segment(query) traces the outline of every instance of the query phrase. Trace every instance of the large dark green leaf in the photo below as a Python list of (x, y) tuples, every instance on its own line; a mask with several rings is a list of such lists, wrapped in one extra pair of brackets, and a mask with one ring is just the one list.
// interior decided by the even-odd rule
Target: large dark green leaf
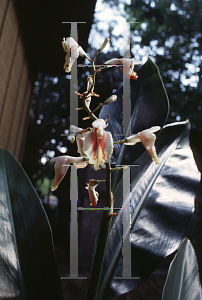
[(39, 199), (28, 178), (21, 167), (12, 155), (6, 150), (1, 149), (0, 152), (0, 242), (0, 299), (26, 299), (31, 300), (42, 299), (63, 299), (58, 272), (53, 250), (52, 239), (50, 228), (45, 212)]
[[(149, 57), (147, 61), (138, 71), (138, 80), (131, 80), (131, 123), (128, 119), (128, 133), (130, 127), (133, 134), (156, 125), (163, 126), (167, 118), (169, 105), (167, 95), (157, 67)], [(116, 94), (117, 96), (117, 101), (112, 104), (102, 107), (98, 118), (106, 119), (109, 114), (109, 124), (106, 130), (111, 131), (114, 141), (125, 138), (121, 135), (123, 131), (122, 122), (122, 89), (119, 89)], [(144, 147), (139, 143), (133, 147), (129, 147), (122, 144), (115, 145), (114, 151), (112, 157), (112, 163), (121, 164), (131, 164), (144, 152)]]
[(199, 277), (198, 266), (196, 257), (194, 249), (191, 243), (188, 239), (184, 239), (178, 250), (178, 251), (173, 260), (170, 266), (163, 292), (162, 300), (177, 300), (175, 299), (182, 300), (202, 300), (202, 291)]
[[(160, 160), (160, 164), (156, 165), (152, 162), (147, 152), (144, 152), (139, 159), (133, 161), (134, 164), (139, 164), (139, 167), (131, 167), (131, 196), (129, 189), (126, 193), (126, 199), (122, 206), (123, 184), (121, 180), (118, 184), (114, 197), (114, 207), (123, 207), (116, 217), (113, 218), (108, 240), (99, 289), (98, 299), (111, 299), (117, 295), (124, 293), (135, 287), (142, 281), (156, 268), (163, 258), (177, 249), (184, 236), (192, 215), (194, 204), (194, 197), (200, 177), (193, 158), (192, 152), (189, 146), (189, 122), (183, 122), (166, 125), (158, 137), (156, 144), (158, 156)], [(129, 222), (127, 225), (127, 230), (123, 239), (124, 241), (129, 231), (131, 231), (131, 275), (141, 279), (134, 279), (118, 280), (114, 277), (122, 277), (122, 215), (129, 215), (131, 209), (131, 229)]]

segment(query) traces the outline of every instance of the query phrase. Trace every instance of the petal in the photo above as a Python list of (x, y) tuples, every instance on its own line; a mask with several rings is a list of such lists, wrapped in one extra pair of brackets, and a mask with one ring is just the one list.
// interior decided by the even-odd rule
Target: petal
[(96, 192), (94, 187), (93, 190), (91, 187), (87, 186), (86, 189), (88, 190), (90, 202), (90, 206), (94, 206), (97, 205), (98, 199), (99, 194), (98, 194), (97, 190)]
[(86, 137), (85, 138), (83, 147), (83, 151), (85, 154), (89, 159), (89, 163), (93, 165), (95, 170), (98, 170), (100, 166), (105, 169), (105, 163), (109, 162), (111, 155), (113, 151), (113, 142), (112, 137), (110, 132), (107, 132), (103, 131), (103, 136), (98, 136), (96, 128), (95, 130), (86, 133)]
[(70, 133), (78, 133), (82, 130), (84, 129), (78, 127), (74, 125), (70, 125)]
[(131, 79), (136, 79), (135, 72), (133, 71), (134, 65), (140, 64), (142, 62), (138, 61), (137, 61), (133, 59), (123, 58), (123, 68), (121, 68), (123, 73), (126, 78)]
[(116, 65), (122, 65), (122, 59), (114, 58), (112, 59), (111, 59), (105, 62), (104, 64), (109, 65), (113, 65), (111, 66)]
[(61, 182), (65, 175), (71, 163), (77, 163), (79, 164), (84, 162), (88, 160), (86, 156), (79, 157), (65, 156), (60, 156), (50, 160), (50, 162), (55, 162), (54, 168), (55, 172), (55, 176), (52, 183), (51, 190), (54, 191), (58, 188), (59, 183)]
[(123, 143), (126, 145), (134, 145), (139, 142), (141, 142), (141, 140), (138, 134), (134, 134), (134, 135), (127, 137), (125, 142)]
[(54, 162), (55, 162), (54, 168), (55, 172), (55, 176), (52, 183), (51, 190), (54, 191), (57, 189), (59, 184), (62, 180), (67, 172), (68, 169), (70, 164), (70, 157), (68, 156), (62, 156), (60, 157), (54, 158), (49, 161)]
[(83, 57), (84, 58), (88, 57), (87, 56), (86, 52), (85, 52), (81, 46), (79, 46), (79, 56)]
[(85, 134), (78, 134), (76, 137), (77, 148), (77, 152), (82, 156), (86, 155), (85, 154), (83, 151), (83, 147), (85, 138)]
[(132, 70), (134, 66), (134, 65), (138, 65), (141, 64), (141, 61), (135, 60), (136, 59), (131, 59), (132, 63), (132, 67), (133, 65)]
[(79, 52), (79, 47), (77, 46), (72, 46), (71, 49), (71, 58), (75, 60), (76, 59), (78, 58), (80, 53)]
[(71, 37), (67, 37), (66, 40), (66, 42), (69, 48), (74, 46), (78, 46), (78, 43)]
[(82, 169), (86, 167), (88, 165), (88, 161), (86, 161), (82, 163), (73, 163), (76, 167), (78, 169), (82, 168)]
[(95, 120), (92, 124), (92, 126), (95, 128), (99, 128), (99, 127), (103, 128), (103, 129), (107, 127), (106, 122), (102, 119), (99, 119)]
[(156, 132), (160, 130), (162, 128), (159, 126), (154, 126), (150, 128), (142, 131), (142, 133), (150, 131), (151, 132)]
[(71, 47), (71, 52), (73, 47), (75, 48), (73, 49), (78, 49), (78, 47), (79, 47), (77, 42), (71, 37), (67, 37), (69, 38), (64, 39), (66, 38), (63, 38), (62, 45), (65, 52), (68, 53), (69, 57), (70, 55), (70, 49)]
[(71, 73), (71, 69), (73, 64), (75, 60), (76, 59), (72, 59), (70, 60), (66, 60), (64, 66), (65, 72), (69, 73), (70, 71)]
[(66, 43), (65, 38), (63, 38), (62, 45), (65, 52), (69, 52), (69, 50), (67, 42)]
[(148, 152), (152, 159), (156, 164), (159, 164), (159, 161), (157, 156), (155, 147), (154, 145), (156, 138), (155, 134), (154, 134), (150, 131), (144, 131), (146, 132), (142, 132), (138, 135), (140, 135), (140, 138), (144, 146)]

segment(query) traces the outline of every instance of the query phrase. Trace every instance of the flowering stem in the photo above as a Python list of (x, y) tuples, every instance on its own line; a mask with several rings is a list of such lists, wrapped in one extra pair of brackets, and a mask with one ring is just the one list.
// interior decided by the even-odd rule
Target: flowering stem
[(104, 259), (105, 251), (108, 238), (111, 221), (113, 214), (113, 199), (111, 191), (111, 168), (109, 163), (107, 163), (106, 166), (106, 194), (105, 207), (111, 208), (108, 210), (104, 210), (103, 213), (100, 229), (98, 238), (97, 243), (96, 252), (94, 258), (91, 274), (88, 291), (86, 299), (89, 300), (96, 300), (99, 286), (100, 278), (102, 271), (102, 267)]
[(97, 50), (97, 51), (94, 56), (92, 61), (93, 61), (94, 64), (94, 61), (96, 57), (96, 56), (101, 52)]
[(95, 71), (96, 73), (100, 71), (106, 67), (104, 66), (101, 67)]
[(124, 140), (118, 140), (120, 141), (113, 142), (113, 144), (117, 144), (126, 142), (126, 139), (122, 139)]
[(102, 102), (101, 104), (100, 102), (99, 105), (91, 112), (93, 113), (103, 106)]
[(83, 103), (84, 107), (88, 114), (93, 120), (97, 120), (98, 119), (88, 107), (86, 104), (85, 99), (84, 99)]

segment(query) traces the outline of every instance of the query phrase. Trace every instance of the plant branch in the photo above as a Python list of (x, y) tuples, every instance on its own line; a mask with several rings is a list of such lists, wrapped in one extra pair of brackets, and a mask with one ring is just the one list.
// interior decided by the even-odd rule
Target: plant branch
[(120, 141), (113, 142), (113, 144), (117, 144), (126, 142), (126, 139), (122, 139), (124, 140), (118, 140)]
[(83, 102), (84, 107), (88, 114), (93, 120), (97, 120), (98, 119), (89, 108), (86, 104), (85, 98), (84, 97)]

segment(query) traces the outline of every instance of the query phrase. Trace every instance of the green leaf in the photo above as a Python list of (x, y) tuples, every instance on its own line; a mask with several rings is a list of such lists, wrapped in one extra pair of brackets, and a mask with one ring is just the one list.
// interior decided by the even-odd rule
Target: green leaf
[[(157, 139), (156, 144), (157, 151), (160, 162), (159, 166), (154, 164), (147, 152), (143, 153), (140, 158), (134, 161), (140, 167), (131, 167), (131, 184), (131, 190), (124, 191), (126, 199), (122, 204), (123, 186), (122, 179), (118, 184), (114, 197), (114, 207), (121, 207), (121, 211), (113, 218), (108, 240), (102, 272), (100, 286), (97, 299), (104, 299), (109, 300), (118, 295), (126, 292), (134, 288), (153, 272), (163, 258), (176, 250), (184, 236), (192, 215), (194, 204), (194, 197), (200, 177), (193, 158), (192, 152), (189, 146), (189, 122), (182, 122), (166, 125)], [(141, 278), (139, 279), (114, 279), (122, 276), (122, 241), (129, 240), (129, 234), (131, 234), (131, 276)], [(126, 224), (126, 230), (122, 238), (122, 216), (129, 216), (131, 211), (131, 221)]]
[(181, 244), (176, 255), (175, 256), (170, 266), (167, 277), (162, 296), (162, 300), (202, 300), (202, 291), (199, 277), (197, 260), (194, 249), (190, 241), (186, 237)]
[(42, 299), (63, 299), (56, 262), (53, 250), (52, 237), (49, 223), (41, 202), (37, 195), (28, 178), (22, 168), (16, 160), (7, 150), (1, 149), (0, 154), (0, 245), (0, 299), (27, 299), (31, 300)]

